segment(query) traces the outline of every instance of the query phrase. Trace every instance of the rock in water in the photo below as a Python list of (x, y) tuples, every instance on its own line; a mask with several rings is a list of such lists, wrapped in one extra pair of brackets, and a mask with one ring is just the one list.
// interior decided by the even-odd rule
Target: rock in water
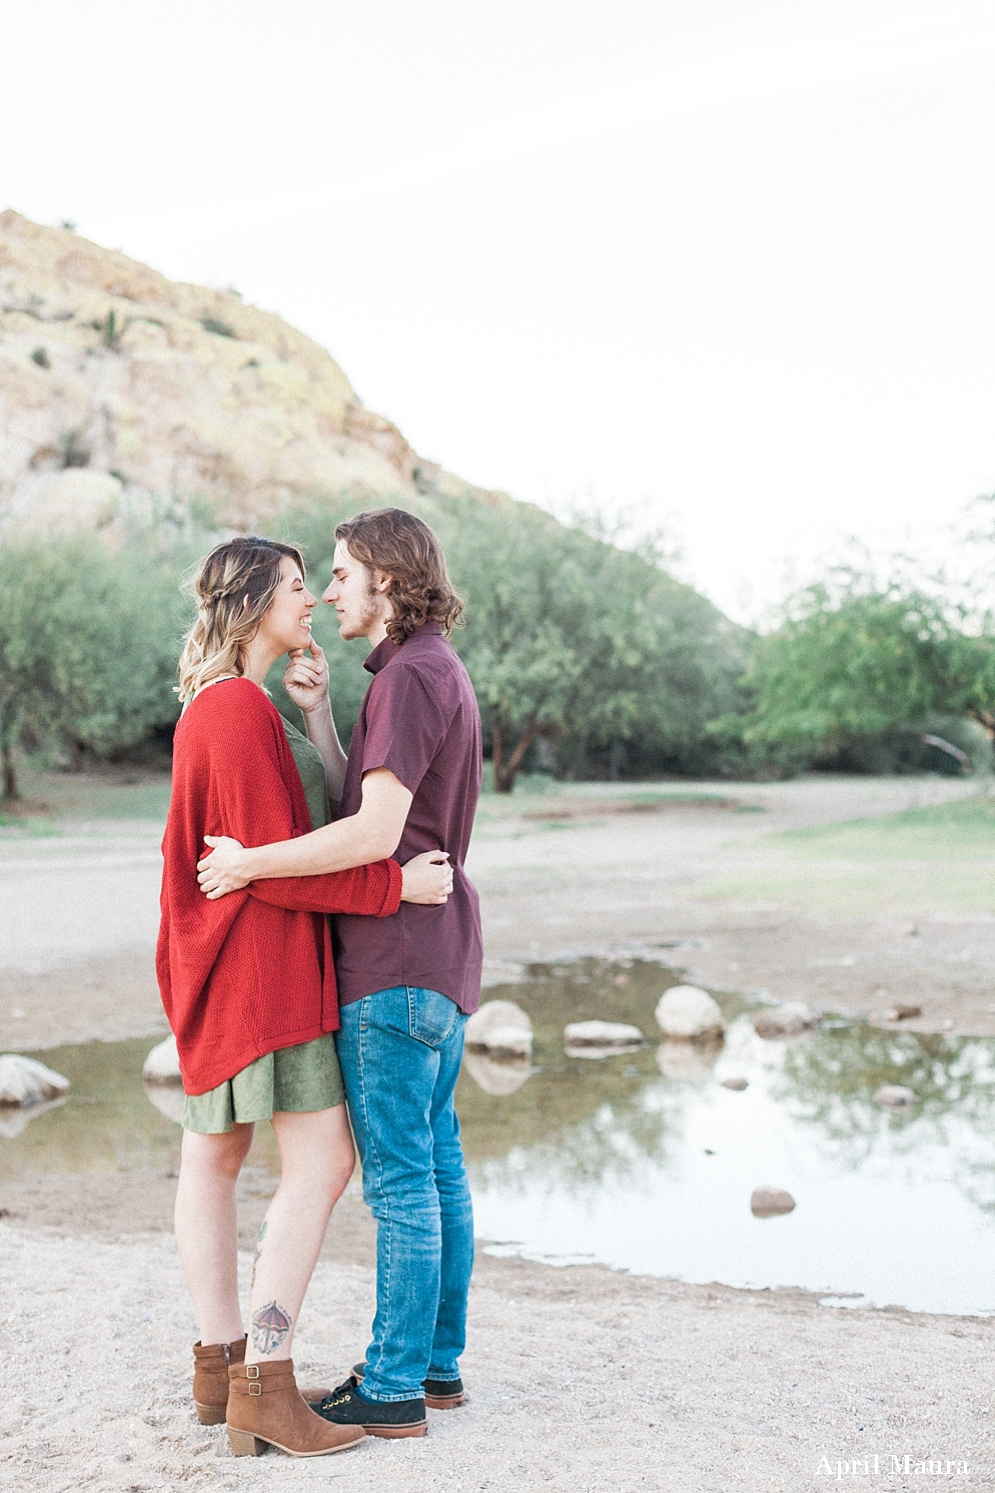
[(487, 1052), (470, 1051), (465, 1053), (463, 1064), (465, 1069), (485, 1093), (497, 1097), (505, 1097), (513, 1093), (525, 1083), (534, 1071), (529, 1057), (518, 1056), (501, 1060), (491, 1056)]
[(799, 1002), (789, 1002), (759, 1011), (754, 1018), (754, 1029), (761, 1038), (768, 1039), (797, 1035), (810, 1028), (815, 1024), (816, 1019), (808, 1006)]
[(721, 1080), (722, 1086), (730, 1090), (738, 1092), (745, 1091), (748, 1086), (748, 1080), (741, 1077), (731, 1077)]
[(23, 1054), (0, 1054), (0, 1105), (26, 1106), (60, 1098), (68, 1092), (70, 1083), (68, 1079), (38, 1061)]
[(600, 1059), (619, 1052), (630, 1052), (636, 1050), (642, 1045), (643, 1037), (639, 1028), (629, 1024), (594, 1020), (567, 1024), (564, 1030), (564, 1044), (566, 1055), (592, 1059)]
[(483, 1052), (498, 1058), (526, 1057), (531, 1059), (533, 1040), (532, 1024), (527, 1014), (513, 1002), (500, 1000), (487, 1001), (468, 1020), (465, 1033), (465, 1045), (469, 1052)]
[(691, 986), (676, 986), (666, 991), (657, 1003), (654, 1015), (665, 1038), (694, 1041), (708, 1041), (724, 1035), (725, 1025), (720, 1006), (705, 990)]
[(785, 1215), (794, 1210), (796, 1203), (791, 1194), (785, 1190), (768, 1186), (755, 1188), (751, 1197), (751, 1211), (755, 1217), (764, 1218)]
[(183, 1086), (175, 1038), (171, 1035), (151, 1050), (146, 1059), (142, 1073), (143, 1084), (150, 1085)]
[(886, 1085), (878, 1089), (873, 1096), (875, 1101), (883, 1107), (894, 1109), (909, 1108), (917, 1102), (917, 1096), (915, 1092), (907, 1087), (895, 1085)]

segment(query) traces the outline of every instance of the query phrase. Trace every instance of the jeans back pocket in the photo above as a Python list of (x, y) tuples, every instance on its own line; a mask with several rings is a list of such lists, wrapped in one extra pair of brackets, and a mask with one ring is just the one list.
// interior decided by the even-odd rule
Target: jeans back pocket
[(439, 1047), (451, 1036), (463, 1018), (455, 1002), (440, 992), (425, 988), (408, 986), (408, 1016), (409, 1034), (414, 1038), (432, 1047)]

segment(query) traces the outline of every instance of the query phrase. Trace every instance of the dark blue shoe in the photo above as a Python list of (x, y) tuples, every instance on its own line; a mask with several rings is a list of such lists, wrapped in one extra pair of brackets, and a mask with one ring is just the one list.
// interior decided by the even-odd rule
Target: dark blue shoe
[(331, 1394), (310, 1406), (313, 1411), (332, 1424), (360, 1427), (370, 1435), (391, 1438), (424, 1436), (428, 1428), (424, 1398), (392, 1402), (372, 1402), (358, 1394), (355, 1379), (351, 1377)]
[[(426, 1378), (423, 1383), (425, 1405), (429, 1408), (442, 1410), (455, 1408), (467, 1402), (467, 1398), (461, 1378), (450, 1380), (441, 1380)], [(354, 1365), (350, 1378), (353, 1385), (358, 1385), (363, 1379), (365, 1372), (365, 1361)]]

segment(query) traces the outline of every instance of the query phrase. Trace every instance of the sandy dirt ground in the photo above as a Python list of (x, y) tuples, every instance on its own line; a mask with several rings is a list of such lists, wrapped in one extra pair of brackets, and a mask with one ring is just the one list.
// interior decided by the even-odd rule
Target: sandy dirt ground
[(815, 1008), (855, 1015), (882, 1015), (897, 999), (923, 1004), (924, 1016), (917, 1026), (942, 1029), (947, 1021), (964, 1034), (995, 1034), (995, 901), (991, 912), (937, 914), (909, 907), (863, 916), (841, 916), (817, 907), (793, 908), (773, 901), (741, 902), (693, 895), (700, 883), (762, 864), (766, 838), (781, 831), (932, 806), (977, 790), (957, 780), (811, 780), (735, 789), (742, 806), (762, 806), (763, 816), (711, 808), (673, 806), (659, 812), (598, 817), (578, 804), (576, 826), (543, 831), (529, 821), (484, 827), (472, 850), (472, 873), (481, 892), (487, 952), (499, 977), (502, 960), (560, 958), (580, 951), (601, 954), (634, 946), (669, 944), (664, 954), (693, 981), (714, 989), (765, 993), (776, 999), (806, 1000)]
[[(756, 991), (855, 1014), (882, 1012), (897, 999), (914, 998), (924, 1002), (924, 1025), (952, 1020), (965, 1034), (995, 1033), (995, 911), (939, 915), (910, 909), (849, 918), (813, 909), (694, 897), (698, 883), (759, 864), (767, 838), (784, 830), (938, 804), (978, 791), (972, 782), (953, 779), (818, 779), (728, 788), (733, 805), (762, 808), (763, 815), (680, 803), (648, 813), (609, 813), (601, 800), (553, 800), (540, 819), (515, 816), (513, 799), (501, 816), (480, 823), (468, 866), (481, 894), (489, 980), (500, 983), (523, 961), (650, 946), (701, 983), (717, 989)], [(158, 918), (159, 826), (106, 821), (43, 839), (0, 832), (0, 1050), (29, 1050), (70, 1041), (150, 1035), (165, 1030), (151, 959)], [(727, 791), (711, 783), (699, 785), (705, 794)]]
[[(990, 1332), (978, 1321), (883, 1312), (845, 1314), (820, 1308), (799, 1293), (746, 1293), (627, 1277), (596, 1269), (552, 1270), (513, 1261), (481, 1260), (472, 1295), (472, 1334), (463, 1369), (473, 1400), (457, 1412), (431, 1412), (427, 1438), (395, 1442), (375, 1441), (337, 1457), (297, 1462), (276, 1452), (258, 1460), (229, 1458), (222, 1430), (199, 1427), (188, 1404), (190, 1311), (172, 1243), (166, 1235), (103, 1240), (24, 1231), (0, 1225), (4, 1363), (19, 1368), (7, 1381), (0, 1411), (0, 1480), (10, 1489), (101, 1490), (303, 1487), (341, 1480), (349, 1486), (417, 1492), (546, 1489), (571, 1493), (812, 1489), (833, 1484), (838, 1462), (887, 1468), (873, 1486), (914, 1489), (939, 1480), (967, 1489), (986, 1485), (992, 1466)], [(373, 1301), (373, 1274), (367, 1265), (321, 1261), (310, 1291), (295, 1356), (303, 1378), (319, 1382), (346, 1369), (364, 1342)], [(931, 1477), (914, 1469), (939, 1460), (968, 1467), (967, 1475)]]
[[(0, 1486), (18, 1490), (231, 1488), (340, 1479), (388, 1489), (749, 1490), (816, 1488), (861, 1476), (895, 1490), (946, 1480), (959, 1488), (995, 1481), (991, 1425), (995, 1405), (995, 1329), (988, 1320), (824, 1308), (801, 1291), (748, 1292), (480, 1257), (465, 1367), (473, 1404), (453, 1414), (433, 1413), (425, 1441), (374, 1443), (339, 1457), (298, 1463), (275, 1452), (259, 1461), (227, 1459), (220, 1433), (199, 1427), (187, 1403), (189, 1345), (195, 1332), (168, 1225), (175, 1177), (163, 1172), (25, 1179), (5, 1186), (0, 1203)], [(646, 813), (612, 812), (581, 797), (542, 819), (506, 812), (482, 822), (472, 853), (472, 873), (481, 891), (490, 979), (505, 980), (529, 960), (648, 948), (712, 988), (768, 991), (828, 1009), (874, 1013), (906, 995), (923, 999), (922, 1026), (976, 1033), (995, 1032), (995, 914), (836, 916), (822, 910), (697, 897), (694, 890), (716, 877), (756, 865), (771, 832), (944, 802), (975, 788), (940, 779), (749, 785), (729, 792), (764, 814), (684, 805)], [(157, 915), (158, 827), (105, 821), (46, 838), (0, 834), (0, 1051), (163, 1032), (151, 963)], [(372, 1299), (372, 1224), (359, 1198), (347, 1195), (337, 1211), (305, 1311), (297, 1357), (308, 1378), (342, 1373), (366, 1342)], [(250, 1172), (241, 1189), (244, 1264), (273, 1181)], [(895, 1249), (914, 1220), (892, 1220)]]

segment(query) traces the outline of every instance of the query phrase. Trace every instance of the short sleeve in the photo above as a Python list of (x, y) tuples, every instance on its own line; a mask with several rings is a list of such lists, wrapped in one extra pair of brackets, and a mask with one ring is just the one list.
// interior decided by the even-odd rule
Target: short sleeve
[(366, 726), (362, 765), (363, 773), (387, 767), (413, 795), (417, 790), (445, 740), (448, 724), (445, 714), (430, 693), (426, 682), (414, 668), (398, 660), (376, 676), (367, 701)]

